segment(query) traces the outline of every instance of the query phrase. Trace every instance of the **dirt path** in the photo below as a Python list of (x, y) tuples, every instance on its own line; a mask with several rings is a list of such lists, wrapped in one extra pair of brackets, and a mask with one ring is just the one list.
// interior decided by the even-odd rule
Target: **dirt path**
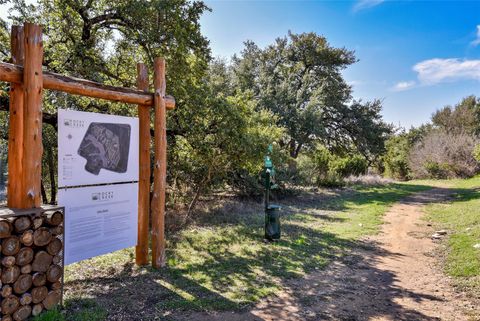
[(263, 301), (248, 312), (238, 313), (227, 312), (215, 314), (199, 313), (186, 317), (191, 320), (218, 320), (244, 321), (249, 320), (370, 320), (476, 320), (473, 316), (474, 306), (466, 300), (464, 294), (455, 292), (448, 279), (440, 270), (434, 253), (438, 245), (431, 240), (432, 229), (422, 218), (424, 205), (431, 202), (438, 202), (446, 199), (451, 192), (447, 189), (436, 188), (429, 191), (413, 195), (393, 206), (385, 216), (382, 234), (364, 240), (362, 248), (346, 256), (344, 260), (332, 263), (327, 270), (311, 274), (304, 278), (293, 280), (285, 285), (288, 290), (276, 297)]

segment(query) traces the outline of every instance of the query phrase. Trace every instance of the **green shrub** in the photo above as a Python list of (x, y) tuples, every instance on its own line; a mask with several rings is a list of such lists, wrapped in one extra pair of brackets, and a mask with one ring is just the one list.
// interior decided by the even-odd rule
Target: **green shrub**
[(448, 165), (444, 163), (440, 163), (432, 161), (428, 161), (423, 164), (423, 165), (430, 178), (440, 179), (444, 179), (449, 177), (448, 173), (449, 173), (448, 169)]
[(368, 168), (368, 164), (365, 158), (359, 155), (350, 155), (342, 157), (333, 155), (326, 147), (319, 145), (315, 150), (308, 154), (302, 155), (297, 159), (298, 180), (297, 182), (304, 185), (316, 185), (330, 187), (337, 187), (345, 185), (343, 179), (353, 175), (358, 176), (366, 173)]
[(330, 171), (335, 174), (342, 178), (344, 178), (352, 175), (356, 176), (361, 175), (366, 173), (368, 169), (368, 164), (364, 157), (357, 155), (349, 156), (342, 158), (335, 158), (334, 160), (330, 161), (329, 168)]
[(410, 174), (410, 170), (408, 161), (408, 157), (411, 146), (407, 134), (400, 134), (389, 139), (386, 143), (386, 153), (383, 159), (384, 160), (385, 172), (384, 172), (386, 176), (396, 179), (405, 180), (409, 179)]

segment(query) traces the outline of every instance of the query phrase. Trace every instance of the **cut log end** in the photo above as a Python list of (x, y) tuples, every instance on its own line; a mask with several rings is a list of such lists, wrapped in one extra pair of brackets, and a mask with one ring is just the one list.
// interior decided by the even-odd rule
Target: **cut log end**
[(6, 256), (12, 256), (16, 255), (19, 251), (21, 246), (20, 243), (19, 238), (14, 236), (11, 236), (2, 240), (2, 254)]
[(21, 274), (13, 286), (14, 292), (17, 294), (22, 294), (29, 290), (32, 286), (32, 276), (29, 274)]
[(20, 238), (20, 242), (24, 245), (27, 246), (32, 246), (33, 244), (33, 233), (35, 233), (31, 230), (27, 230), (25, 231), (24, 231)]
[(32, 248), (28, 247), (23, 247), (18, 253), (16, 256), (16, 261), (17, 265), (22, 266), (24, 266), (31, 263), (34, 257), (34, 252)]
[(53, 256), (57, 255), (63, 248), (63, 244), (61, 240), (57, 238), (53, 238), (49, 244), (47, 245), (47, 249), (46, 247), (48, 253)]
[(52, 283), (54, 283), (58, 281), (61, 277), (63, 273), (61, 267), (57, 265), (51, 265), (48, 269), (46, 273), (47, 280)]
[(42, 286), (46, 284), (46, 275), (43, 273), (35, 273), (32, 277), (32, 281), (34, 286), (38, 287)]
[(40, 302), (39, 304), (35, 304), (32, 309), (32, 315), (34, 316), (38, 316), (43, 310), (43, 306)]
[(35, 254), (35, 257), (32, 264), (32, 270), (36, 272), (46, 272), (51, 264), (52, 262), (53, 257), (51, 255), (44, 251), (40, 251)]
[(7, 315), (11, 315), (13, 313), (18, 309), (20, 305), (20, 301), (19, 300), (16, 296), (12, 295), (10, 295), (2, 300), (1, 306), (1, 310), (3, 314)]
[(31, 292), (32, 298), (32, 302), (35, 304), (37, 304), (41, 302), (46, 298), (48, 294), (48, 290), (46, 286), (40, 286), (42, 287), (37, 287), (33, 288)]
[(32, 295), (29, 293), (25, 293), (21, 296), (20, 301), (21, 305), (28, 305), (32, 303)]
[(46, 221), (49, 225), (56, 226), (60, 225), (63, 221), (63, 213), (59, 211), (48, 211), (50, 212), (45, 212), (46, 216)]
[(14, 224), (15, 230), (17, 233), (21, 233), (30, 228), (32, 224), (32, 222), (29, 216), (21, 216), (17, 218), (16, 217)]
[(49, 310), (53, 309), (60, 303), (61, 299), (61, 295), (60, 291), (53, 291), (49, 292), (45, 299), (44, 299), (42, 303), (45, 309)]
[(3, 284), (11, 284), (15, 282), (18, 278), (20, 275), (20, 268), (17, 266), (13, 266), (8, 268), (3, 269), (1, 277), (1, 280)]
[(13, 319), (16, 321), (20, 321), (27, 320), (30, 315), (31, 315), (32, 309), (30, 305), (25, 305), (18, 308), (18, 310), (13, 313)]
[(33, 235), (34, 244), (37, 246), (44, 246), (51, 242), (52, 235), (49, 229), (45, 227), (41, 227), (36, 230), (35, 231)]
[(0, 222), (0, 238), (5, 238), (10, 236), (12, 231), (13, 230), (12, 225), (9, 221), (5, 219), (1, 219)]

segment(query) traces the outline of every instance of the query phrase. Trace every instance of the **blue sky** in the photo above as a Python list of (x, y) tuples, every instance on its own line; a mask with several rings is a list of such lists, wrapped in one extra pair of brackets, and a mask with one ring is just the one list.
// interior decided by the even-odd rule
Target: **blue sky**
[(345, 47), (355, 51), (359, 61), (344, 72), (345, 79), (354, 86), (354, 98), (366, 100), (379, 98), (384, 100), (384, 117), (388, 122), (408, 127), (426, 122), (435, 110), (449, 104), (454, 104), (466, 96), (473, 94), (480, 96), (480, 1), (392, 1), (372, 0), (350, 1), (223, 1), (205, 1), (213, 11), (204, 14), (201, 20), (203, 33), (208, 37), (214, 55), (227, 58), (242, 50), (244, 41), (248, 39), (263, 47), (273, 42), (276, 37), (283, 36), (290, 30), (296, 33), (313, 31), (326, 37), (332, 46)]

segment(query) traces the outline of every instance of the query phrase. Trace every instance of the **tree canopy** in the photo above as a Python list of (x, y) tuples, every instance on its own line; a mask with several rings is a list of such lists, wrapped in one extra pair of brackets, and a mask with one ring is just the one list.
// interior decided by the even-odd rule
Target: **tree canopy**
[[(168, 113), (167, 125), (168, 147), (168, 191), (170, 204), (186, 204), (190, 213), (201, 194), (216, 189), (230, 189), (247, 193), (258, 191), (263, 156), (269, 143), (277, 142), (273, 157), (286, 162), (297, 157), (303, 149), (314, 150), (319, 144), (340, 155), (359, 153), (371, 164), (383, 153), (385, 140), (392, 129), (381, 118), (382, 101), (365, 102), (352, 99), (352, 89), (343, 78), (342, 70), (356, 62), (355, 53), (344, 48), (333, 48), (325, 38), (314, 33), (295, 34), (291, 33), (263, 49), (248, 40), (243, 51), (229, 62), (219, 59), (212, 59), (208, 40), (201, 32), (199, 20), (202, 14), (210, 10), (202, 1), (122, 0), (115, 1), (69, 0), (39, 0), (36, 5), (26, 5), (23, 0), (1, 0), (11, 4), (10, 18), (16, 25), (28, 21), (44, 25), (45, 68), (52, 71), (117, 86), (134, 87), (136, 82), (136, 62), (144, 62), (151, 67), (156, 56), (164, 56), (167, 63), (167, 92), (176, 98), (176, 109)], [(135, 116), (137, 110), (126, 104), (108, 102), (45, 90), (44, 101), (44, 122), (54, 126), (44, 126), (44, 142), (45, 148), (43, 182), (46, 191), (50, 191), (50, 202), (55, 202), (56, 148), (56, 109), (61, 108)], [(9, 23), (0, 20), (0, 59), (8, 61), (10, 54)], [(0, 110), (8, 111), (8, 96), (4, 90), (0, 102)], [(3, 112), (1, 126), (9, 125)], [(2, 84), (3, 90), (9, 86)]]
[(335, 48), (329, 45), (325, 37), (312, 33), (295, 34), (289, 33), (287, 37), (279, 38), (271, 45), (262, 50), (251, 41), (245, 42), (245, 49), (233, 59), (234, 67), (235, 83), (239, 91), (252, 91), (260, 106), (269, 110), (278, 116), (278, 125), (286, 128), (287, 134), (281, 142), (288, 150), (291, 157), (296, 158), (303, 147), (312, 147), (318, 140), (333, 150), (357, 149), (368, 157), (383, 151), (383, 143), (392, 128), (384, 123), (380, 114), (381, 101), (365, 102), (352, 100), (352, 89), (343, 78), (342, 70), (356, 61), (354, 53), (344, 48)]

